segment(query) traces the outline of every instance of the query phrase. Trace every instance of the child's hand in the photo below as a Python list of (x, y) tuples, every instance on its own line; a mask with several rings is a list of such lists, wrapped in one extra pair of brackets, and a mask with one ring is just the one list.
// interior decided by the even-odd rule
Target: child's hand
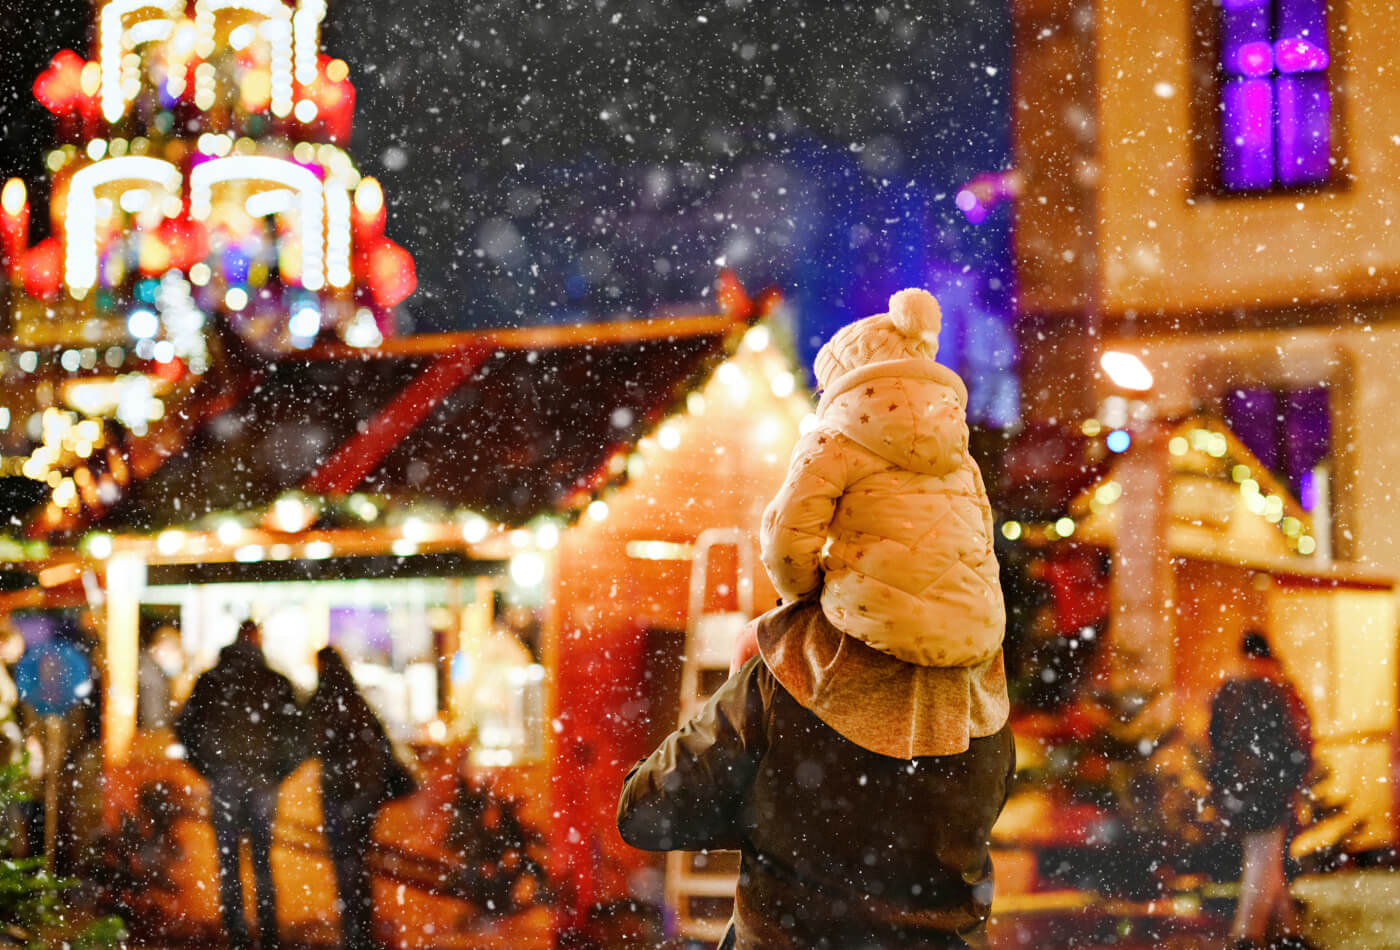
[(729, 672), (731, 676), (751, 658), (759, 653), (757, 638), (758, 620), (754, 619), (744, 626), (735, 642)]

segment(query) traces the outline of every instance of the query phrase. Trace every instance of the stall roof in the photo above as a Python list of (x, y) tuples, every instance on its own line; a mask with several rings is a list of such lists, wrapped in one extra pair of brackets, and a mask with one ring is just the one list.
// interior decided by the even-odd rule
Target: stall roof
[[(1174, 556), (1240, 565), (1275, 574), (1335, 585), (1391, 587), (1393, 580), (1345, 564), (1325, 563), (1309, 556), (1316, 548), (1313, 519), (1292, 494), (1214, 414), (1204, 412), (1174, 423), (1169, 433), (1168, 546)], [(1124, 506), (1141, 502), (1124, 496), (1114, 467), (1081, 493), (1068, 507), (1076, 520), (1075, 540), (1112, 547), (1116, 544), (1119, 516)]]
[(249, 367), (207, 399), (199, 420), (129, 485), (122, 500), (93, 525), (115, 531), (148, 531), (195, 522), (213, 512), (262, 509), (290, 489), (333, 498), (359, 492), (472, 509), (506, 524), (522, 524), (541, 514), (573, 512), (622, 472), (616, 462), (731, 354), (747, 327), (770, 310), (775, 294), (758, 303), (730, 308), (723, 314), (586, 325), (416, 336), (390, 340), (377, 348), (319, 347)]

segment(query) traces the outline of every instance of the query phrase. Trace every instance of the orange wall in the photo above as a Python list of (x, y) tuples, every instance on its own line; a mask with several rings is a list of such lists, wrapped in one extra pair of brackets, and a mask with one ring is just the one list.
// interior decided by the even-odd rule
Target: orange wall
[[(700, 390), (701, 402), (668, 422), (679, 441), (668, 449), (657, 430), (640, 444), (628, 483), (603, 497), (609, 512), (602, 522), (585, 517), (563, 534), (557, 554), (554, 608), (557, 612), (556, 693), (554, 872), (572, 884), (575, 909), (625, 894), (631, 873), (653, 859), (624, 845), (613, 825), (617, 798), (626, 770), (647, 752), (651, 734), (675, 726), (677, 709), (652, 710), (642, 704), (667, 692), (645, 682), (644, 634), (647, 628), (685, 629), (691, 570), (691, 560), (648, 560), (627, 555), (627, 543), (638, 540), (689, 544), (706, 528), (737, 527), (749, 535), (754, 556), (754, 610), (773, 606), (777, 598), (757, 559), (757, 534), (762, 511), (781, 483), (801, 419), (812, 407), (804, 390), (780, 399), (772, 393), (772, 379), (793, 369), (771, 344), (758, 352), (746, 346)], [(710, 585), (732, 582), (732, 556), (718, 551)], [(708, 610), (732, 609), (732, 599), (711, 595)], [(665, 722), (642, 721), (637, 709)]]
[[(1095, 304), (1102, 315), (1244, 308), (1287, 307), (1395, 295), (1400, 274), (1400, 230), (1385, 223), (1400, 218), (1400, 155), (1391, 118), (1400, 113), (1400, 78), (1390, 66), (1400, 55), (1400, 20), (1386, 0), (1362, 0), (1332, 7), (1333, 91), (1338, 133), (1333, 152), (1345, 159), (1345, 178), (1315, 193), (1218, 197), (1196, 192), (1202, 174), (1192, 150), (1196, 119), (1191, 106), (1197, 50), (1193, 16), (1212, 16), (1214, 6), (1181, 0), (1146, 4), (1117, 0), (1091, 5), (1061, 0), (1024, 0), (1017, 5), (1015, 152), (1027, 182), (1017, 217), (1021, 293), (1028, 313)], [(1095, 291), (1084, 301), (1065, 271), (1095, 267)], [(1082, 253), (1087, 229), (1097, 249), (1092, 262)], [(1091, 183), (1093, 208), (1075, 185)], [(1092, 144), (1083, 143), (1085, 118)], [(1074, 23), (1092, 27), (1076, 34)]]
[(780, 486), (801, 418), (812, 408), (805, 394), (775, 398), (768, 383), (772, 376), (789, 370), (789, 362), (771, 345), (757, 353), (743, 347), (733, 361), (742, 371), (748, 395), (743, 399), (716, 374), (702, 390), (703, 412), (683, 412), (672, 418), (680, 443), (673, 449), (664, 448), (654, 434), (639, 445), (641, 472), (607, 497), (608, 518), (597, 523), (585, 515), (562, 539), (557, 560), (560, 629), (566, 641), (602, 638), (631, 625), (684, 626), (689, 584), (690, 561), (638, 559), (625, 553), (628, 541), (649, 540), (690, 543), (707, 527), (736, 527), (751, 535), (755, 559), (755, 607), (771, 607), (777, 597), (757, 561), (757, 533), (762, 511)]

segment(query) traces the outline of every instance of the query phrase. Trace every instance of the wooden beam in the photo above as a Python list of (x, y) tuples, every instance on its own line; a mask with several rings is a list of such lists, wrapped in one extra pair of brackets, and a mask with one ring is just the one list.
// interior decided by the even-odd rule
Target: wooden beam
[(323, 345), (280, 357), (282, 361), (296, 360), (375, 359), (396, 358), (482, 348), (493, 350), (547, 349), (588, 344), (609, 345), (708, 335), (720, 335), (746, 323), (753, 313), (666, 317), (570, 326), (551, 326), (418, 335), (389, 339), (378, 347), (356, 348), (340, 344)]
[(344, 495), (351, 491), (378, 466), (385, 456), (422, 422), (437, 405), (476, 371), (490, 354), (491, 348), (483, 347), (450, 351), (431, 361), (423, 372), (414, 379), (373, 417), (365, 427), (345, 442), (303, 482), (303, 489), (317, 495)]

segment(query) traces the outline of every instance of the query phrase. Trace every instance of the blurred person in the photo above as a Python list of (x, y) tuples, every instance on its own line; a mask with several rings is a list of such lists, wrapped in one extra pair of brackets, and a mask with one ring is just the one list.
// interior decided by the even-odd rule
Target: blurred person
[(252, 944), (244, 914), (240, 864), (242, 841), (249, 840), (254, 875), (260, 950), (274, 950), (278, 945), (276, 902), (271, 863), (272, 835), (280, 784), (302, 761), (302, 721), (289, 680), (268, 666), (261, 648), (261, 630), (250, 620), (241, 623), (235, 642), (222, 650), (215, 665), (199, 677), (186, 705), (175, 721), (175, 733), (185, 748), (187, 760), (210, 784), (212, 818), (218, 854), (221, 909), (228, 939), (233, 950), (247, 950)]
[(981, 667), (923, 667), (875, 649), (834, 627), (815, 600), (809, 599), (772, 610), (755, 621), (750, 635), (761, 655), (748, 659), (695, 716), (629, 772), (619, 802), (617, 824), (625, 842), (649, 850), (734, 849), (743, 856), (733, 915), (724, 946), (753, 950), (985, 947), (993, 884), (989, 846), (991, 829), (1006, 800), (1015, 760), (1001, 660)]
[(58, 770), (60, 806), (57, 810), (57, 835), (55, 843), (54, 868), (57, 873), (68, 876), (75, 874), (88, 847), (101, 831), (103, 805), (102, 760), (102, 716), (104, 699), (102, 695), (101, 640), (93, 614), (87, 609), (78, 612), (76, 625), (70, 620), (62, 621), (54, 631), (53, 641), (79, 664), (86, 681), (76, 690), (77, 702), (63, 715), (62, 758), (45, 764)]
[(17, 630), (6, 625), (0, 627), (0, 750), (0, 764), (16, 764), (22, 760), (24, 753), (24, 739), (18, 690), (13, 675), (13, 670), (26, 649), (23, 635)]
[(148, 729), (161, 729), (171, 725), (176, 704), (176, 688), (178, 679), (184, 672), (185, 658), (178, 631), (171, 625), (162, 625), (153, 632), (138, 661), (138, 725)]
[[(1293, 828), (1295, 802), (1311, 767), (1311, 729), (1306, 706), (1274, 657), (1267, 639), (1258, 631), (1248, 631), (1241, 642), (1245, 670), (1227, 679), (1212, 698), (1209, 736), (1212, 755), (1209, 778), (1222, 821), (1232, 831), (1242, 834), (1242, 866), (1238, 900), (1230, 932), (1232, 950), (1248, 950), (1267, 946), (1304, 948), (1311, 945), (1297, 936), (1296, 912), (1286, 882), (1284, 861)], [(1275, 943), (1267, 942), (1271, 930), (1276, 932)]]
[(629, 774), (619, 806), (619, 827), (628, 843), (655, 850), (726, 848), (741, 850), (742, 868), (727, 945), (748, 950), (983, 946), (992, 893), (990, 830), (1005, 803), (1014, 762), (1003, 652), (1005, 611), (993, 546), (991, 510), (982, 476), (969, 450), (965, 384), (936, 361), (941, 313), (931, 293), (909, 288), (890, 297), (889, 311), (844, 326), (818, 353), (813, 367), (822, 393), (815, 425), (794, 447), (786, 479), (762, 518), (761, 545), (764, 567), (785, 605), (766, 613), (740, 635), (732, 662), (738, 669), (702, 709)]
[(417, 785), (398, 759), (382, 726), (357, 687), (343, 659), (334, 648), (327, 646), (317, 652), (318, 685), (305, 710), (310, 753), (320, 760), (323, 821), (336, 879), (343, 944), (346, 950), (367, 950), (377, 945), (373, 938), (373, 892), (367, 858), (376, 816), (385, 802), (412, 793)]

